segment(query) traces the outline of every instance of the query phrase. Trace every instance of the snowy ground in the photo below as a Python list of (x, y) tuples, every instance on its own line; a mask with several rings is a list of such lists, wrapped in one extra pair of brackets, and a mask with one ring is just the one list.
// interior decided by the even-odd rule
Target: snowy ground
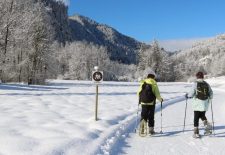
[[(32, 86), (13, 84), (0, 84), (0, 155), (85, 155), (108, 154), (113, 155), (122, 154), (135, 155), (144, 154), (148, 155), (165, 154), (177, 155), (184, 154), (195, 154), (218, 155), (225, 154), (224, 146), (225, 144), (225, 77), (221, 77), (207, 80), (213, 87), (214, 92), (213, 107), (215, 126), (215, 136), (207, 137), (205, 136), (200, 139), (192, 139), (193, 119), (193, 112), (191, 108), (191, 100), (188, 101), (186, 125), (185, 131), (183, 134), (183, 127), (185, 104), (184, 94), (190, 89), (191, 83), (159, 83), (161, 94), (164, 99), (162, 120), (163, 122), (163, 134), (152, 137), (146, 137), (142, 138), (134, 133), (137, 115), (137, 99), (136, 92), (138, 88), (138, 83), (118, 82), (103, 82), (99, 87), (99, 106), (98, 121), (94, 121), (95, 99), (95, 86), (92, 82), (78, 81), (51, 81), (48, 86)], [(160, 132), (160, 123), (161, 119), (160, 110), (160, 104), (158, 104), (156, 110), (156, 130)], [(206, 114), (210, 122), (212, 118), (211, 110)]]

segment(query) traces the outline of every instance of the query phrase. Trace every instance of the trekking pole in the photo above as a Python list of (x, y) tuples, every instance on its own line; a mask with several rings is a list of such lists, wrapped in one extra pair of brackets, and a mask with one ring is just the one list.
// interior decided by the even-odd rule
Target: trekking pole
[(139, 107), (139, 103), (138, 105), (136, 118), (135, 128), (134, 132), (136, 133), (137, 131), (138, 121), (138, 117)]
[(160, 133), (162, 134), (163, 133), (162, 130), (162, 102), (164, 101), (161, 101), (161, 129)]
[(214, 123), (213, 111), (212, 100), (211, 98), (211, 108), (212, 120), (212, 130), (215, 137)]
[(186, 116), (187, 106), (187, 97), (186, 99), (185, 112), (184, 120), (183, 131), (184, 133), (185, 127)]

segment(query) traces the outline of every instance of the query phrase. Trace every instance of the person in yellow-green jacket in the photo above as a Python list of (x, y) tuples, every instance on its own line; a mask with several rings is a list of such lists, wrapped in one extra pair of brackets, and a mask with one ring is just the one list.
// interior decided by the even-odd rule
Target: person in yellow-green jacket
[(149, 72), (147, 78), (141, 81), (140, 80), (140, 85), (137, 95), (138, 93), (139, 99), (139, 105), (140, 103), (142, 107), (141, 116), (141, 121), (144, 119), (145, 122), (148, 123), (149, 129), (149, 134), (151, 134), (151, 135), (155, 133), (154, 128), (155, 121), (154, 119), (155, 109), (156, 99), (161, 102), (163, 101), (163, 98), (161, 97), (157, 83), (155, 80), (155, 73), (152, 71)]

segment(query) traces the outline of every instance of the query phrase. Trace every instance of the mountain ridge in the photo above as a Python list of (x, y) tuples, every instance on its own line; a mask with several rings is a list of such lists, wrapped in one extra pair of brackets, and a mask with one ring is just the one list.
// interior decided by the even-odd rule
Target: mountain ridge
[(87, 17), (80, 15), (76, 14), (76, 15), (69, 17), (69, 23), (71, 30), (72, 37), (72, 41), (82, 41), (91, 42), (95, 44), (105, 46), (107, 49), (111, 59), (115, 61), (118, 61), (127, 64), (137, 64), (137, 58), (136, 56), (138, 51), (141, 47), (142, 46), (149, 46), (149, 45), (142, 43), (131, 37), (124, 35), (113, 28), (105, 24), (100, 24), (93, 20)]

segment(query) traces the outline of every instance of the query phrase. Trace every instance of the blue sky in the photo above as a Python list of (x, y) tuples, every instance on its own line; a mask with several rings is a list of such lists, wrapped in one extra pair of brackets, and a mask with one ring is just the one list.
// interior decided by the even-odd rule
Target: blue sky
[(109, 25), (124, 34), (132, 37), (140, 41), (148, 42), (154, 39), (161, 40), (173, 40), (199, 38), (206, 38), (214, 36), (225, 32), (225, 0), (70, 0), (69, 7), (69, 15), (80, 14), (88, 17), (100, 23)]

